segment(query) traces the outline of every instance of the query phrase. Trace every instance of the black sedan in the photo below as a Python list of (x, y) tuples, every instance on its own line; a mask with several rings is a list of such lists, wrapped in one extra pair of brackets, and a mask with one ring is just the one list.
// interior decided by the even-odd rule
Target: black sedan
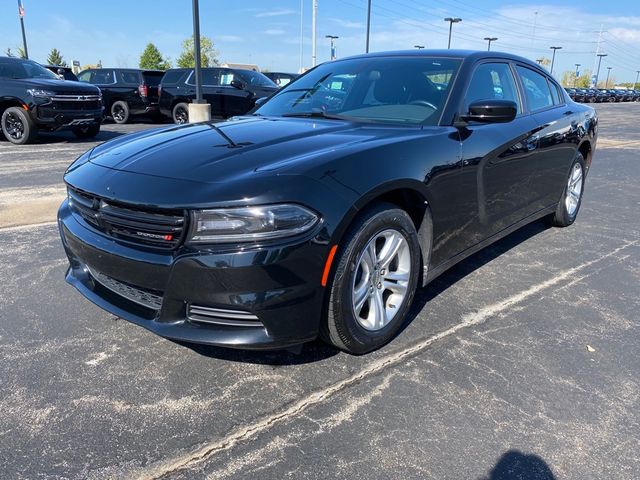
[(597, 138), (597, 118), (594, 109), (573, 103), (546, 70), (523, 58), (495, 52), (441, 51), (422, 50), (357, 56), (320, 65), (292, 82), (249, 114), (226, 121), (175, 126), (123, 136), (92, 149), (77, 159), (64, 174), (69, 196), (59, 208), (59, 229), (70, 264), (66, 279), (87, 298), (112, 313), (166, 337), (182, 341), (254, 349), (289, 347), (320, 337), (341, 349), (359, 355), (389, 342), (404, 324), (416, 291), (462, 259), (528, 223), (544, 217), (557, 226), (571, 226), (578, 213)]

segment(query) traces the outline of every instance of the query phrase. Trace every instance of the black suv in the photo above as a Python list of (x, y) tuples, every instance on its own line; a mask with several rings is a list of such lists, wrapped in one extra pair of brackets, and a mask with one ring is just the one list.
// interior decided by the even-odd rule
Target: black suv
[(42, 65), (47, 69), (56, 74), (59, 78), (63, 80), (78, 81), (78, 79), (71, 68), (67, 67), (52, 65)]
[(94, 86), (60, 79), (53, 73), (34, 61), (0, 56), (0, 123), (3, 134), (11, 143), (24, 144), (36, 141), (38, 130), (53, 131), (70, 128), (79, 138), (93, 138), (99, 133), (103, 112), (102, 100), (100, 90)]
[(141, 115), (158, 116), (158, 86), (164, 74), (162, 71), (134, 69), (110, 68), (84, 70), (77, 75), (81, 82), (86, 82), (96, 85), (102, 92), (106, 114), (111, 116), (115, 123), (122, 124), (127, 123), (133, 115)]
[[(262, 74), (254, 71), (224, 68), (203, 68), (202, 72), (203, 94), (205, 99), (211, 106), (212, 117), (224, 118), (245, 114), (255, 106), (256, 100), (267, 97), (279, 88), (269, 79)], [(179, 124), (188, 122), (188, 104), (195, 99), (195, 79), (193, 69), (171, 69), (166, 72), (161, 84), (159, 105), (161, 114), (172, 118), (174, 122)]]

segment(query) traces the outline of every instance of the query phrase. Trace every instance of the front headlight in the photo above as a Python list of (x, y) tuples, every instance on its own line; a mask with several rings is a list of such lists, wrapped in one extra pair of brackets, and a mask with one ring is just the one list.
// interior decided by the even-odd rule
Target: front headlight
[(39, 98), (48, 98), (56, 95), (54, 92), (48, 91), (41, 89), (28, 89), (27, 91), (31, 96)]
[(300, 234), (309, 230), (315, 225), (319, 219), (318, 215), (304, 207), (292, 204), (273, 205), (193, 211), (192, 216), (192, 224), (189, 242), (202, 243), (249, 242), (257, 240), (268, 240), (286, 237)]

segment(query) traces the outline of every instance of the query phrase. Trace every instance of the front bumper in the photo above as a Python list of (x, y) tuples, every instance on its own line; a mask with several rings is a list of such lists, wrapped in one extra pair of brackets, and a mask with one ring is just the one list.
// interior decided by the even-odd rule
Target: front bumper
[(102, 123), (103, 113), (103, 108), (91, 110), (56, 110), (43, 106), (35, 106), (30, 111), (34, 122), (41, 128), (54, 131), (98, 124)]
[[(92, 228), (74, 215), (65, 199), (58, 213), (59, 230), (70, 265), (65, 279), (92, 302), (115, 315), (170, 339), (203, 344), (250, 349), (277, 349), (296, 345), (315, 339), (318, 333), (323, 303), (324, 290), (320, 283), (328, 246), (314, 241), (313, 237), (306, 237), (287, 244), (258, 248), (223, 247), (195, 249), (183, 246), (173, 251), (157, 251), (125, 245)], [(248, 314), (257, 318), (260, 322), (248, 322), (248, 326), (201, 323), (187, 318), (190, 304)], [(160, 297), (161, 306), (156, 310), (135, 302), (96, 280), (96, 272)]]

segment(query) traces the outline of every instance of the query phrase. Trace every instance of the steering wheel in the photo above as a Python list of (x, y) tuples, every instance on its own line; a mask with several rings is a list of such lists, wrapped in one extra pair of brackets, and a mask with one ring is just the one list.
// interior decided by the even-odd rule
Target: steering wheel
[(414, 100), (409, 103), (411, 105), (417, 105), (429, 107), (433, 109), (433, 110), (437, 110), (438, 108), (427, 100), (419, 99), (415, 100)]

